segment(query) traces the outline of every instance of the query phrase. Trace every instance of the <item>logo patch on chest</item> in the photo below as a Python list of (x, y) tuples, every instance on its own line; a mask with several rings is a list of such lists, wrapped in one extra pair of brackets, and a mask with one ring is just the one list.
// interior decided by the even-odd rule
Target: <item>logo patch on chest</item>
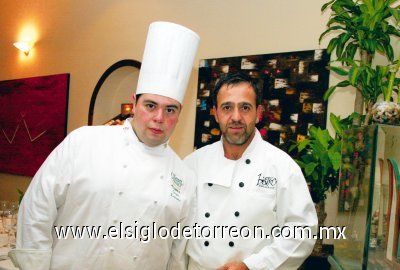
[(275, 189), (276, 187), (277, 181), (278, 180), (274, 177), (263, 176), (261, 173), (257, 175), (259, 176), (258, 177), (257, 186), (261, 188), (271, 189)]
[(172, 187), (170, 196), (174, 198), (179, 201), (180, 201), (180, 197), (181, 191), (183, 184), (183, 183), (182, 179), (178, 178), (172, 171), (171, 174), (171, 187)]

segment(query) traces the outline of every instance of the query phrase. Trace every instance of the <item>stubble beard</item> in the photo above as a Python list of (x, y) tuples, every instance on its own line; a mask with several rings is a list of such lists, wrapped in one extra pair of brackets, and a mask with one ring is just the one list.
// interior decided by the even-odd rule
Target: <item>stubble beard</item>
[(241, 125), (244, 127), (244, 131), (241, 135), (237, 136), (238, 135), (233, 135), (228, 132), (229, 126), (227, 125), (225, 129), (225, 132), (223, 132), (223, 137), (229, 144), (234, 145), (239, 145), (237, 146), (243, 145), (248, 141), (251, 135), (253, 130), (248, 130), (248, 127), (245, 125)]

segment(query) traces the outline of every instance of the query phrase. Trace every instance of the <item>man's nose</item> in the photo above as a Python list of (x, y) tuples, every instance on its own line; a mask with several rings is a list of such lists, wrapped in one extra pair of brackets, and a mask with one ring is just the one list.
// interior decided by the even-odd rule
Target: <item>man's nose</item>
[(235, 121), (237, 121), (241, 119), (241, 117), (240, 113), (239, 108), (234, 108), (232, 112), (231, 119)]
[(161, 108), (159, 108), (155, 113), (155, 115), (153, 119), (155, 121), (161, 123), (164, 121), (165, 113), (163, 109)]

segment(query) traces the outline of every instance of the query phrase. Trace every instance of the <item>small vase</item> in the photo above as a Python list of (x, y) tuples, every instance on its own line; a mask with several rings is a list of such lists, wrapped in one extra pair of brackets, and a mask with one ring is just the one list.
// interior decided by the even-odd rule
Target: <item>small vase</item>
[(387, 124), (396, 125), (400, 124), (400, 105), (394, 102), (378, 101), (373, 106), (371, 110), (372, 119), (374, 123)]

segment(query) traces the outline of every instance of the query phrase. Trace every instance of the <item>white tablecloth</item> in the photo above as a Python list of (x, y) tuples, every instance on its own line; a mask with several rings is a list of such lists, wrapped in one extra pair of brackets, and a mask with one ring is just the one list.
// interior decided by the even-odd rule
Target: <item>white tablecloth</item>
[[(2, 260), (3, 256), (8, 254), (9, 248), (5, 247), (3, 247), (7, 242), (7, 235), (5, 234), (0, 234), (0, 270), (14, 270), (19, 268), (14, 267), (13, 264), (10, 259)], [(12, 239), (13, 242), (15, 242), (15, 239)]]

